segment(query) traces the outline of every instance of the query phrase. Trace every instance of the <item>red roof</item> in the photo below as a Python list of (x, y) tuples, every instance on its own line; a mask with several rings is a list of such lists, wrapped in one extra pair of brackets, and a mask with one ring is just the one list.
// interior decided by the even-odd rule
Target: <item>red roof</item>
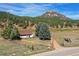
[(29, 30), (23, 29), (19, 31), (20, 35), (31, 35), (33, 33)]

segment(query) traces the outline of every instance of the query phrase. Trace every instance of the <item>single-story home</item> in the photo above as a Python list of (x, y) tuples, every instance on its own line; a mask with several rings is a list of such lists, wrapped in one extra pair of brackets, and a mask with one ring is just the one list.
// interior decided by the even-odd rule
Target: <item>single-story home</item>
[(34, 37), (34, 34), (29, 30), (24, 29), (19, 31), (20, 35), (20, 38), (30, 38)]

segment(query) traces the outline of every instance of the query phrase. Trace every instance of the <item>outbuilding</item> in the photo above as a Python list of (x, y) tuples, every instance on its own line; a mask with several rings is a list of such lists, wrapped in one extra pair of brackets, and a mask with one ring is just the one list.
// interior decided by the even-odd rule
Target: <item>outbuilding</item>
[(24, 29), (19, 31), (20, 35), (20, 38), (30, 38), (34, 37), (34, 34), (29, 30)]

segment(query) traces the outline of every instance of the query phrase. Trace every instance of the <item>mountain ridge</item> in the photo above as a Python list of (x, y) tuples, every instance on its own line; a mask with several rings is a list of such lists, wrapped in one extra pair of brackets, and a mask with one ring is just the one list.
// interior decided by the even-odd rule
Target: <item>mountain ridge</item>
[[(38, 17), (50, 17), (48, 18), (53, 17), (51, 18), (55, 17), (58, 17), (65, 20), (66, 19), (70, 19), (70, 18), (66, 16), (55, 11), (50, 10), (46, 12), (39, 16), (35, 16)], [(3, 13), (12, 15), (17, 16), (19, 15), (16, 15), (9, 12), (1, 11), (0, 10), (0, 14), (4, 14)], [(32, 17), (30, 16), (18, 16), (21, 17)]]
[(48, 18), (53, 17), (51, 18), (55, 17), (59, 17), (59, 18), (64, 20), (68, 19), (72, 19), (68, 17), (55, 11), (52, 11), (50, 10), (48, 11), (42, 15), (40, 16), (43, 17), (50, 17)]

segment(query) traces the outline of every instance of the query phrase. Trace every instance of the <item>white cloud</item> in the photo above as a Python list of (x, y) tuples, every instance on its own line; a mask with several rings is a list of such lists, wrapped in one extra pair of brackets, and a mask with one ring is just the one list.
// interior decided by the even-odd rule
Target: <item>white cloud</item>
[(73, 19), (79, 19), (79, 14), (75, 14), (73, 15), (67, 15), (67, 17), (69, 17)]
[(29, 4), (29, 6), (27, 6), (24, 8), (18, 13), (22, 14), (20, 15), (27, 14), (33, 13), (38, 11), (39, 12), (44, 11), (44, 13), (47, 9), (47, 7), (42, 6), (33, 4)]

